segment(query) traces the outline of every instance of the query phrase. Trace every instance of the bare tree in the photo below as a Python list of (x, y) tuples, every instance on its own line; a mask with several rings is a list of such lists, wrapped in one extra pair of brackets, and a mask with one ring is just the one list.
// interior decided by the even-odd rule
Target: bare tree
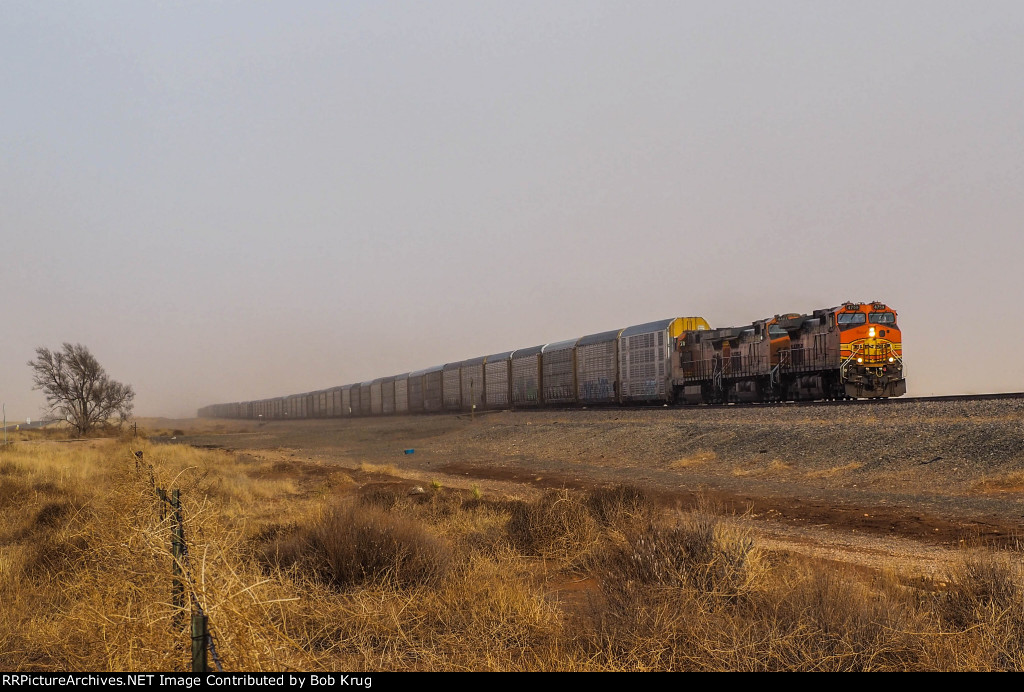
[(119, 427), (131, 414), (135, 394), (132, 387), (112, 380), (89, 350), (81, 344), (64, 343), (61, 351), (54, 351), (41, 347), (36, 349), (37, 358), (27, 363), (33, 369), (34, 389), (42, 390), (45, 394), (49, 412), (65, 419), (75, 427), (80, 435), (84, 435), (97, 426), (115, 421)]

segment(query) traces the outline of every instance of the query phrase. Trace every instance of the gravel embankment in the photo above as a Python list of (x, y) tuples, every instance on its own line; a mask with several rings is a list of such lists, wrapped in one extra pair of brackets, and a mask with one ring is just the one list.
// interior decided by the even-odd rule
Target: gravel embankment
[[(444, 465), (478, 469), (481, 475), (503, 469), (576, 478), (584, 476), (596, 482), (642, 482), (672, 488), (700, 486), (756, 495), (780, 495), (827, 501), (896, 504), (946, 514), (1009, 514), (1019, 519), (1024, 509), (1024, 399), (980, 401), (908, 401), (851, 406), (841, 405), (608, 410), (498, 412), (479, 415), (472, 422), (468, 415), (441, 415), (376, 419), (279, 422), (228, 435), (183, 437), (183, 441), (239, 448), (275, 447), (299, 450), (313, 458), (391, 464), (399, 468), (440, 470)], [(411, 456), (401, 453), (409, 447), (417, 450)]]

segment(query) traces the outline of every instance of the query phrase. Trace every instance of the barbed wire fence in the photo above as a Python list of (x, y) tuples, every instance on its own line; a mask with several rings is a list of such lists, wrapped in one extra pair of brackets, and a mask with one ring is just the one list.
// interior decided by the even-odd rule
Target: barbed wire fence
[[(211, 658), (217, 672), (223, 672), (224, 668), (217, 650), (216, 639), (210, 628), (209, 617), (197, 595), (198, 589), (185, 530), (185, 518), (181, 503), (181, 489), (167, 490), (156, 485), (154, 470), (152, 464), (144, 459), (142, 450), (134, 451), (136, 473), (147, 474), (149, 483), (156, 497), (160, 502), (160, 515), (161, 523), (170, 519), (171, 538), (170, 549), (172, 560), (172, 603), (176, 612), (173, 622), (175, 630), (181, 629), (183, 613), (190, 612), (191, 652), (191, 672), (211, 672), (209, 662)], [(186, 609), (186, 591), (189, 603)]]

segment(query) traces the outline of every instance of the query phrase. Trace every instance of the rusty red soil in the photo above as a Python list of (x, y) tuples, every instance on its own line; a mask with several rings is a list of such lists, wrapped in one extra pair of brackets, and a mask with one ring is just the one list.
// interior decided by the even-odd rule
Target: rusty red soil
[[(818, 500), (793, 497), (789, 498), (738, 493), (713, 488), (685, 489), (645, 488), (661, 506), (686, 510), (709, 501), (726, 512), (764, 518), (794, 525), (819, 525), (835, 530), (860, 532), (870, 535), (897, 536), (944, 545), (959, 545), (963, 543), (1004, 547), (1016, 545), (1024, 534), (1024, 523), (1001, 517), (949, 519), (925, 512), (891, 507), (841, 504)], [(441, 471), (452, 475), (518, 483), (544, 489), (586, 489), (598, 487), (600, 483), (560, 473), (548, 473), (538, 476), (536, 470), (514, 467), (485, 467), (467, 463), (450, 463), (440, 467)]]

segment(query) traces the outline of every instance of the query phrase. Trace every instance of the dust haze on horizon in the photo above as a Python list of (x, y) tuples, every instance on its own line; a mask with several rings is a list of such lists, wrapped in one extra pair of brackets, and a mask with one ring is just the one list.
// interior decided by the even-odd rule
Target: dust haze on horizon
[(647, 2), (225, 3), (8, 2), (0, 4), (0, 230), (0, 282), (5, 308), (0, 340), (0, 395), (10, 420), (38, 417), (43, 401), (26, 364), (38, 346), (85, 343), (114, 378), (136, 387), (136, 415), (191, 416), (202, 405), (304, 392), (673, 316), (701, 315), (715, 327), (740, 324), (782, 312), (805, 312), (851, 300), (882, 300), (900, 312), (910, 395), (1024, 390), (1024, 361), (1013, 356), (1024, 337), (1017, 304), (1024, 292), (1024, 88), (1024, 4), (1013, 2)]

